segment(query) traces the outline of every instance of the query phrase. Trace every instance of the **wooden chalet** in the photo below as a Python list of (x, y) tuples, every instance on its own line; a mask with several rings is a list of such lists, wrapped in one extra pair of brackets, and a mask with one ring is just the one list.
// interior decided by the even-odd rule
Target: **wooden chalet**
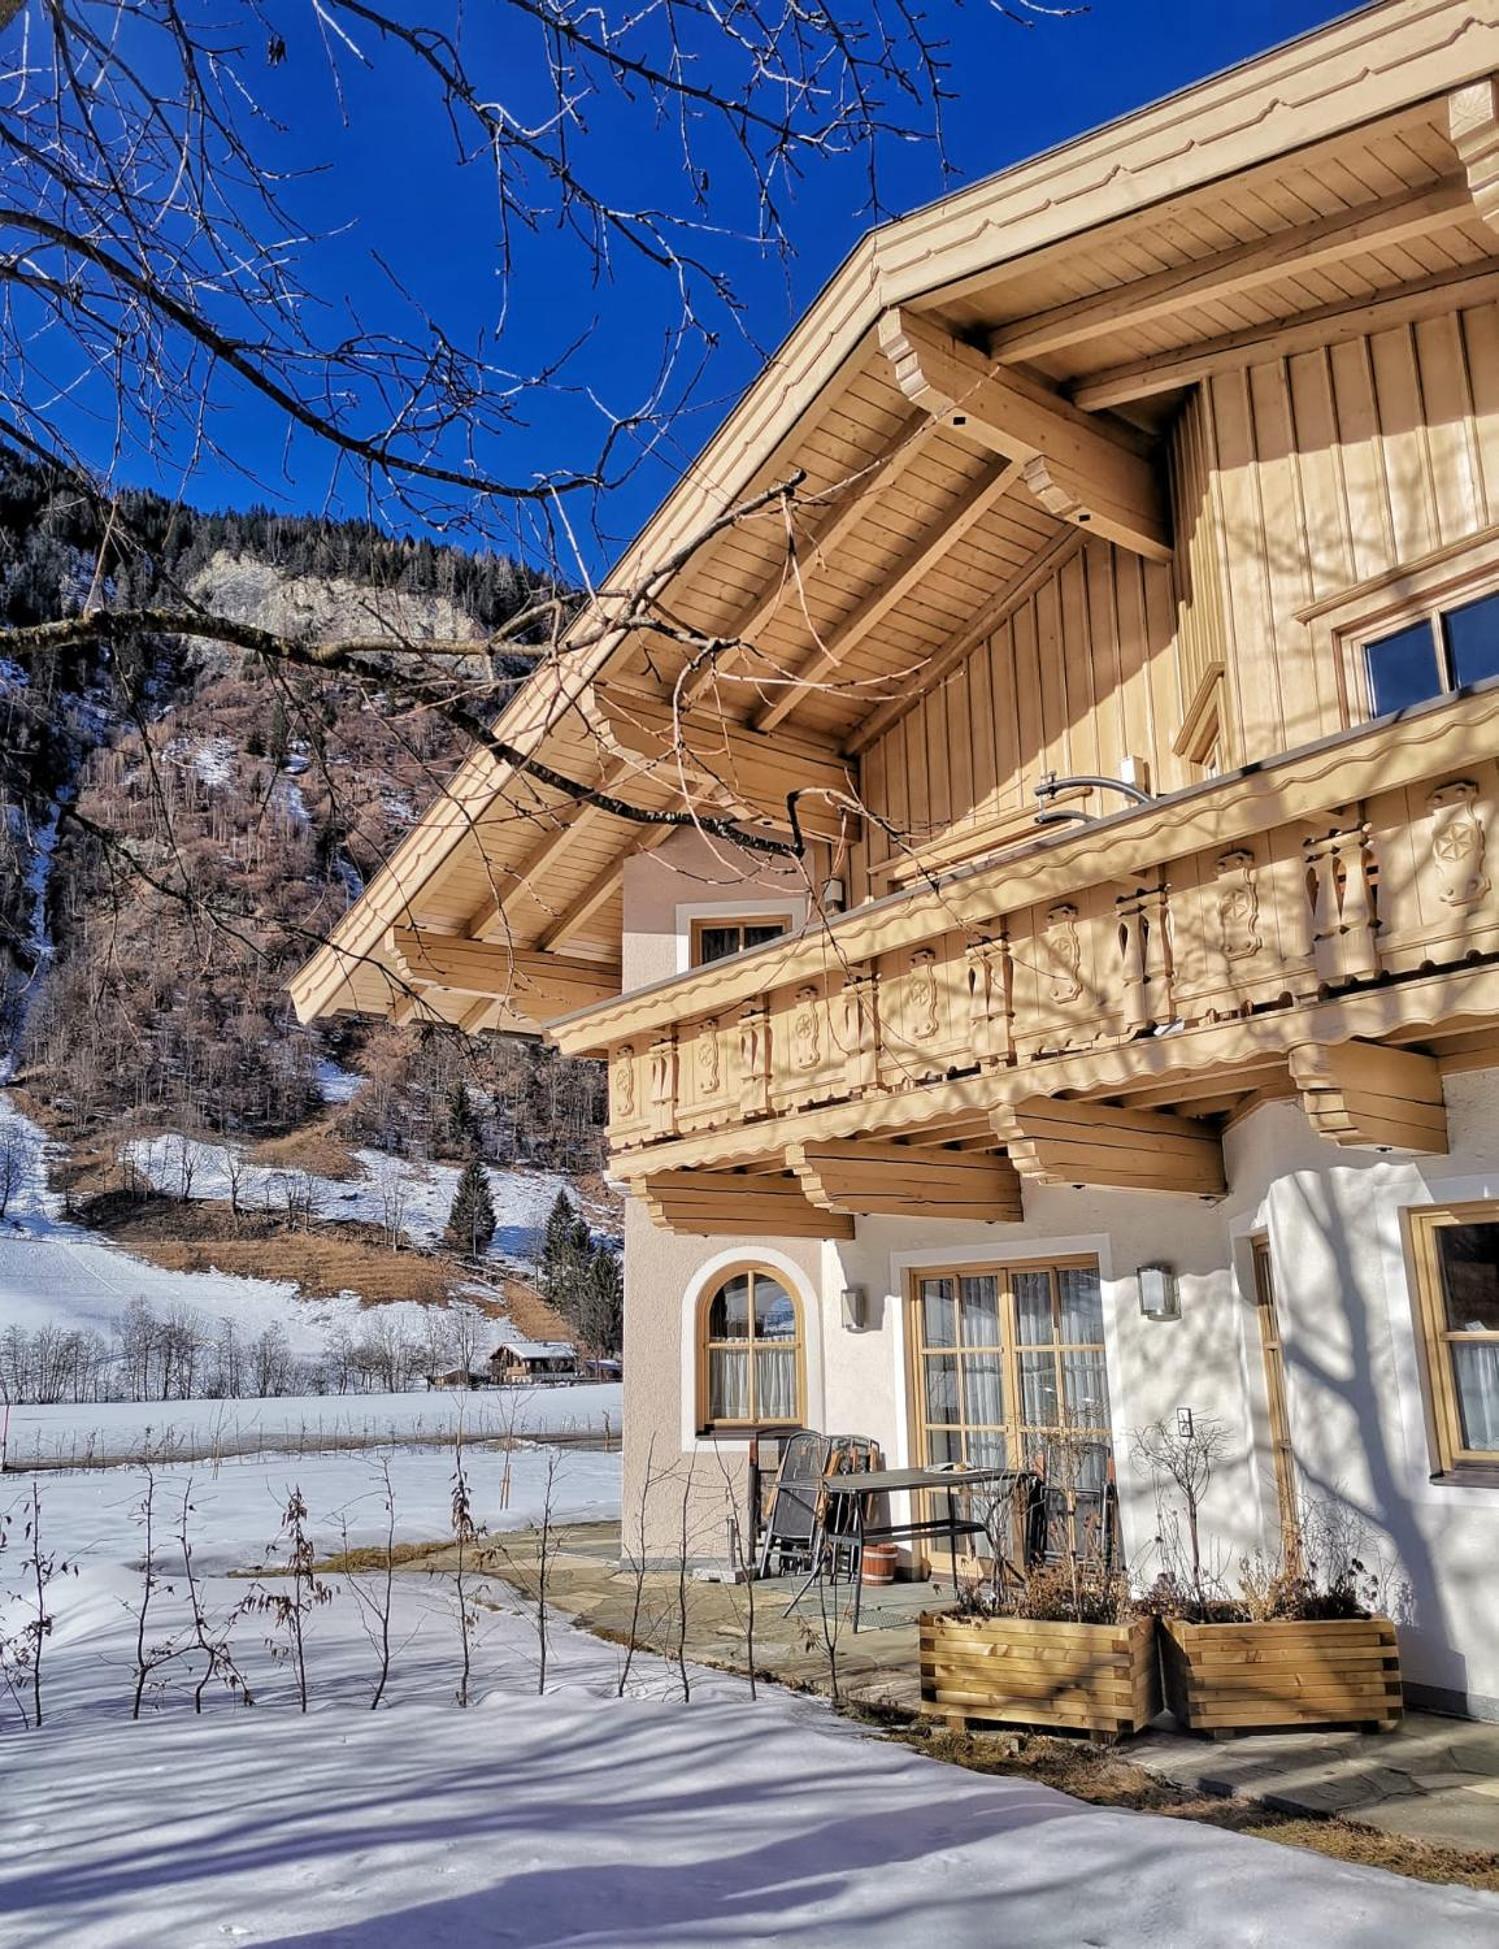
[[(626, 1500), (653, 1452), (734, 1447), (749, 1425), (792, 1421), (868, 1434), (895, 1460), (1024, 1458), (1081, 1431), (1118, 1473), (1126, 1553), (1148, 1556), (1155, 1510), (1128, 1463), (1131, 1430), (1185, 1408), (1235, 1435), (1207, 1514), (1225, 1557), (1271, 1546), (1300, 1503), (1332, 1498), (1412, 1591), (1404, 1669), (1427, 1702), (1499, 1717), (1499, 852), (1488, 850), (1499, 813), (1499, 10), (1470, 0), (1389, 0), (873, 232), (855, 251), (616, 571), (677, 628), (598, 631), (624, 600), (608, 594), (498, 720), (500, 736), (547, 775), (477, 752), (294, 984), (304, 1020), (346, 1009), (480, 1029), (525, 1026), (609, 1065), (611, 1170), (626, 1182)], [(722, 1479), (704, 1469), (703, 1548), (721, 1547)], [(681, 626), (739, 646), (691, 666)], [(714, 829), (649, 821), (685, 809)]]

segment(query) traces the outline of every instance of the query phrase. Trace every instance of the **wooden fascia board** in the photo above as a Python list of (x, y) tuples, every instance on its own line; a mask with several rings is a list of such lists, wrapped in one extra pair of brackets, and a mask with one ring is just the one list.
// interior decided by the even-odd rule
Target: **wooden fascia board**
[(960, 341), (931, 317), (909, 309), (892, 308), (880, 320), (880, 346), (905, 396), (962, 435), (1022, 465), (1024, 482), (1050, 512), (1152, 560), (1170, 560), (1171, 548), (1165, 501), (1153, 467), (1130, 432), (1098, 421), (1033, 380), (1010, 371)]
[(1437, 274), (1413, 281), (1374, 299), (1330, 303), (1292, 316), (1100, 371), (1073, 388), (1073, 399), (1085, 409), (1098, 410), (1124, 404), (1201, 381), (1215, 374), (1262, 360), (1285, 358), (1383, 330), (1492, 300), (1499, 295), (1499, 271), (1488, 265)]
[(886, 1215), (948, 1218), (990, 1222), (1015, 1222), (1023, 1218), (1020, 1181), (1008, 1157), (980, 1150), (958, 1151), (860, 1138), (791, 1145), (785, 1157), (810, 1201), (827, 1209), (851, 1216)]
[[(993, 1071), (779, 1116), (614, 1154), (610, 1174), (624, 1182), (667, 1169), (728, 1169), (800, 1145), (856, 1138), (868, 1130), (885, 1142), (905, 1135), (919, 1143), (925, 1127), (972, 1116), (991, 1118), (1010, 1101), (1045, 1093), (1127, 1098), (1133, 1088), (1150, 1092), (1152, 1104), (1159, 1104), (1171, 1079), (1220, 1074), (1228, 1091), (1239, 1074), (1261, 1086), (1267, 1063), (1289, 1064), (1291, 1051), (1300, 1046), (1424, 1039), (1467, 1022), (1490, 1028), (1499, 1018), (1499, 967), (1463, 967), (1329, 999), (1195, 1027), (1173, 1036), (1138, 1040), (1034, 1061), (1021, 1068)], [(1199, 1093), (1189, 1088), (1181, 1100), (1191, 1103)]]
[(1341, 733), (1283, 757), (1199, 783), (1140, 808), (1128, 808), (1076, 829), (1043, 838), (1023, 854), (990, 864), (956, 870), (937, 885), (890, 895), (722, 964), (640, 988), (611, 1004), (555, 1023), (549, 1032), (568, 1054), (592, 1051), (694, 1015), (718, 1012), (777, 987), (828, 975), (957, 928), (991, 929), (998, 915), (1116, 878), (1131, 878), (1143, 865), (1226, 844), (1335, 805), (1471, 763), (1475, 750), (1491, 749), (1499, 734), (1499, 689), (1493, 688), (1415, 709), (1399, 720)]
[(775, 730), (809, 691), (834, 679), (849, 655), (907, 595), (911, 593), (956, 544), (1005, 497), (1021, 474), (1019, 462), (995, 461), (986, 466), (953, 505), (936, 515), (886, 576), (858, 602), (850, 614), (831, 631), (821, 648), (804, 664), (795, 681), (781, 687), (755, 718), (756, 729), (763, 734)]
[(1004, 364), (1041, 359), (1095, 338), (1129, 330), (1181, 312), (1183, 308), (1222, 301), (1419, 236), (1433, 234), (1475, 215), (1474, 199), (1466, 177), (1454, 177), (1421, 192), (1405, 192), (1244, 243), (1023, 319), (991, 335), (990, 355)]
[(409, 927), (395, 927), (388, 937), (389, 954), (400, 979), (412, 990), (438, 989), (450, 993), (499, 1001), (521, 1013), (533, 1015), (532, 998), (551, 1005), (552, 1014), (579, 1004), (580, 998), (604, 999), (618, 994), (618, 971), (599, 963), (457, 937)]
[(1499, 235), (1499, 76), (1492, 75), (1454, 91), (1448, 102), (1449, 134), (1464, 170), (1464, 179), (1477, 213), (1490, 229)]

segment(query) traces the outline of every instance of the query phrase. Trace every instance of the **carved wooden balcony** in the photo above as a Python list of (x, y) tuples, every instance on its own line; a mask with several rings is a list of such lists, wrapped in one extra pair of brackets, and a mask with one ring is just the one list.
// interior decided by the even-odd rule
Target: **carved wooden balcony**
[[(1142, 809), (1042, 840), (1022, 852), (843, 916), (834, 924), (577, 1014), (551, 1030), (565, 1049), (608, 1048), (612, 1149), (626, 1178), (681, 1168), (760, 1170), (818, 1196), (805, 1145), (863, 1137), (918, 1145), (1003, 1147), (1024, 1178), (1222, 1192), (1220, 1130), (1224, 1117), (1267, 1094), (1300, 1094), (1315, 1127), (1336, 1142), (1420, 1151), (1446, 1148), (1440, 1067), (1492, 1056), (1499, 993), (1499, 848), (1492, 844), (1499, 789), (1499, 695), (1483, 692), (1333, 741)], [(1123, 1142), (1155, 1161), (1125, 1166), (1116, 1152)], [(1133, 1126), (1102, 1113), (1128, 1102)]]

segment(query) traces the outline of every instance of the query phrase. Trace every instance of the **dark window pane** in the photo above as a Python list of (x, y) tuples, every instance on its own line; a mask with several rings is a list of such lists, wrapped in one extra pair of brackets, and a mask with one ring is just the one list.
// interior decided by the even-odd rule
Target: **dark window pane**
[(1499, 675), (1499, 592), (1448, 612), (1443, 620), (1452, 667), (1454, 684), (1459, 687)]
[(783, 936), (787, 930), (783, 921), (772, 921), (748, 926), (743, 929), (743, 945), (747, 948), (758, 946)]
[(1499, 1223), (1473, 1223), (1437, 1227), (1436, 1237), (1441, 1267), (1447, 1327), (1452, 1331), (1499, 1331)]
[(713, 1299), (709, 1314), (708, 1337), (712, 1340), (745, 1339), (749, 1333), (749, 1275), (740, 1274), (727, 1281)]
[(1426, 620), (1364, 647), (1374, 714), (1378, 717), (1436, 696), (1442, 688), (1432, 627)]
[(740, 950), (742, 931), (738, 926), (704, 927), (699, 931), (699, 964), (705, 965), (736, 953)]

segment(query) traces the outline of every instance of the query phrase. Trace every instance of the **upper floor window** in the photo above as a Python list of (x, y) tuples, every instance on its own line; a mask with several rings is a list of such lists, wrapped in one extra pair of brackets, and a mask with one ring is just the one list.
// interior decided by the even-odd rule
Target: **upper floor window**
[(1499, 1464), (1499, 1202), (1412, 1211), (1410, 1218), (1415, 1264), (1419, 1321), (1423, 1329), (1438, 1469), (1444, 1473), (1474, 1465)]
[(792, 920), (789, 914), (698, 919), (692, 922), (691, 947), (691, 966), (703, 966), (779, 938), (791, 930)]
[(803, 1421), (801, 1313), (796, 1299), (776, 1276), (758, 1267), (732, 1273), (704, 1297), (700, 1310), (698, 1359), (699, 1427), (704, 1431), (744, 1429), (769, 1424), (798, 1425)]
[(1499, 674), (1499, 590), (1462, 605), (1431, 610), (1393, 632), (1364, 642), (1363, 650), (1372, 714), (1380, 717)]

